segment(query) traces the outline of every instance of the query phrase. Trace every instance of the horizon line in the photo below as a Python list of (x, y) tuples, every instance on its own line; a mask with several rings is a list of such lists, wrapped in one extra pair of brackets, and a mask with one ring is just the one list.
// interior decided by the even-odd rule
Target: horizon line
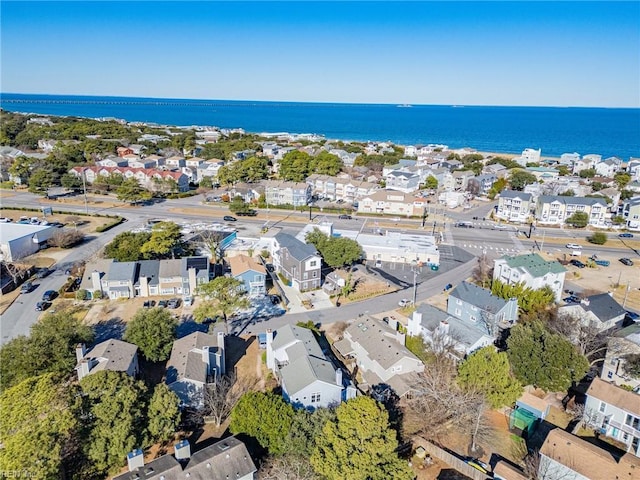
[(269, 103), (284, 104), (306, 104), (329, 105), (351, 105), (374, 106), (431, 107), (486, 107), (509, 108), (562, 108), (585, 109), (617, 109), (640, 110), (640, 105), (636, 106), (595, 106), (573, 105), (536, 105), (514, 104), (507, 105), (503, 104), (476, 104), (454, 103), (422, 103), (400, 102), (383, 103), (377, 102), (360, 102), (326, 101), (271, 100), (210, 98), (164, 97), (152, 97), (121, 95), (76, 94), (7, 92), (0, 92), (0, 101), (12, 101), (6, 100), (1, 96), (8, 95), (22, 95), (60, 97), (114, 98), (157, 100), (176, 100), (180, 101), (215, 102)]

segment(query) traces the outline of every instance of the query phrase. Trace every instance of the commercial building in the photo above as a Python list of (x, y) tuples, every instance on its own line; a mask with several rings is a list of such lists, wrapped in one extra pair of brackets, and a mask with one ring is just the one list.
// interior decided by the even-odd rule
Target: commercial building
[(58, 228), (46, 225), (34, 225), (15, 223), (0, 223), (0, 250), (3, 261), (15, 261), (37, 252), (55, 233)]

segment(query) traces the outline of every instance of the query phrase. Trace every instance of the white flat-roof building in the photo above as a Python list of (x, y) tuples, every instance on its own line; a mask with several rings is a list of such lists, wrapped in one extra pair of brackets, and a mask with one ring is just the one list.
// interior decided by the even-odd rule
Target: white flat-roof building
[(0, 226), (0, 251), (3, 260), (10, 261), (15, 261), (37, 252), (42, 244), (52, 237), (56, 230), (54, 226), (33, 225), (14, 223), (2, 223)]

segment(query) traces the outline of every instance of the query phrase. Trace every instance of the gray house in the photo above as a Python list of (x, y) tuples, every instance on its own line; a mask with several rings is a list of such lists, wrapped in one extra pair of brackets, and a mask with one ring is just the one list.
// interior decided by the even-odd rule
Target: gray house
[(331, 361), (324, 353), (316, 340), (312, 331), (305, 328), (290, 325), (286, 325), (273, 332), (267, 329), (266, 336), (266, 356), (267, 364), (281, 384), (283, 398), (295, 407), (310, 409), (332, 406), (350, 398), (355, 398), (356, 390), (347, 379), (343, 378), (343, 373), (341, 369), (335, 367)]
[(497, 176), (492, 173), (485, 173), (469, 179), (467, 183), (467, 190), (476, 195), (484, 196), (488, 194), (495, 181), (497, 180)]
[(300, 241), (291, 235), (280, 232), (274, 237), (274, 241), (272, 245), (272, 252), (273, 264), (276, 271), (281, 274), (289, 281), (293, 287), (302, 292), (319, 288), (321, 285), (321, 269), (322, 259), (314, 246)]
[(127, 298), (133, 298), (135, 295), (134, 285), (136, 280), (138, 268), (138, 262), (114, 262), (110, 265), (107, 284), (108, 295), (110, 299)]
[(406, 395), (410, 390), (416, 374), (424, 371), (424, 363), (405, 347), (405, 335), (394, 328), (369, 316), (360, 316), (345, 331), (342, 339), (334, 343), (334, 348), (346, 359), (354, 359), (365, 383), (371, 387), (382, 384), (388, 385), (400, 396)]
[(506, 328), (516, 322), (518, 317), (518, 308), (517, 299), (513, 298), (508, 301), (494, 295), (488, 290), (471, 283), (464, 281), (451, 291), (447, 304), (447, 313), (460, 319), (477, 325), (494, 337), (498, 332), (500, 327)]
[(140, 296), (144, 297), (158, 295), (160, 294), (159, 281), (159, 272), (160, 262), (157, 260), (146, 260), (142, 261), (139, 261), (139, 272), (138, 277), (134, 285), (136, 296)]
[(600, 332), (606, 331), (616, 327), (621, 327), (625, 317), (626, 313), (624, 309), (612, 296), (607, 293), (602, 293), (583, 298), (580, 303), (563, 306), (558, 309), (559, 315), (566, 315), (580, 319), (581, 323), (586, 326), (590, 325), (595, 328)]
[(79, 380), (90, 374), (100, 371), (106, 370), (124, 372), (133, 377), (136, 377), (139, 371), (137, 352), (138, 347), (136, 345), (116, 339), (109, 339), (94, 346), (91, 350), (87, 351), (84, 344), (78, 344), (76, 348), (76, 354), (77, 364), (76, 369)]
[(388, 173), (385, 178), (386, 186), (387, 188), (400, 191), (407, 193), (413, 192), (419, 189), (420, 180), (420, 176), (414, 173), (400, 170), (395, 170)]
[(115, 480), (179, 480), (186, 479), (199, 480), (203, 479), (214, 480), (253, 480), (257, 469), (244, 443), (232, 436), (221, 440), (191, 455), (191, 447), (188, 440), (183, 440), (175, 444), (174, 455), (164, 455), (145, 464), (143, 451), (139, 449), (132, 451), (127, 455), (128, 471), (112, 478)]
[(166, 381), (168, 387), (176, 393), (181, 401), (181, 405), (197, 407), (202, 406), (202, 393), (204, 386), (208, 383), (215, 382), (216, 378), (226, 373), (225, 356), (225, 336), (223, 332), (219, 332), (216, 336), (200, 332), (195, 332), (184, 337), (174, 341), (170, 358), (167, 364)]

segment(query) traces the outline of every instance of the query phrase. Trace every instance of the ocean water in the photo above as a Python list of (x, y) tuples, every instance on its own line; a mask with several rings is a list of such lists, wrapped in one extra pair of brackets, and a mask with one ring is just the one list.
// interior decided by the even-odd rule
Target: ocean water
[(0, 94), (0, 108), (10, 111), (95, 118), (114, 117), (131, 121), (139, 121), (181, 126), (190, 125), (215, 126), (223, 128), (242, 128), (249, 132), (280, 132), (321, 134), (330, 139), (365, 141), (389, 141), (402, 145), (435, 143), (447, 145), (452, 148), (469, 147), (489, 152), (519, 153), (525, 148), (541, 148), (543, 156), (558, 156), (565, 152), (592, 153), (623, 158), (640, 157), (640, 109), (598, 108), (455, 106), (431, 105), (413, 105), (409, 107), (379, 104), (342, 104), (141, 98), (118, 97)]

